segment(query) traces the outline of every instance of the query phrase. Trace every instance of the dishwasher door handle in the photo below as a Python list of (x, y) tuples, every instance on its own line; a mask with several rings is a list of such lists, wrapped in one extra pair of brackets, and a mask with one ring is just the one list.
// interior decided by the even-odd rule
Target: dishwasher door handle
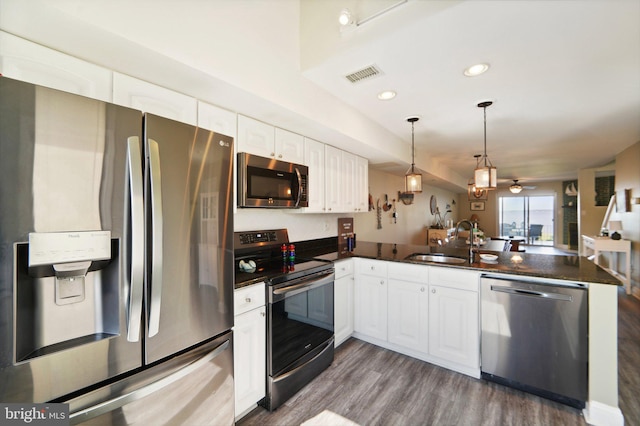
[(570, 295), (554, 293), (550, 293), (539, 291), (510, 287), (491, 285), (491, 290), (493, 291), (506, 293), (510, 294), (537, 297), (555, 300), (566, 301), (570, 302), (574, 299)]

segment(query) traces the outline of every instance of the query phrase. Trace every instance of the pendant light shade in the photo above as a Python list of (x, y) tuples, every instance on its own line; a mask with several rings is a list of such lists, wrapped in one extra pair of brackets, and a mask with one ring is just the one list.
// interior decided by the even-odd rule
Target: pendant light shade
[(477, 106), (484, 109), (484, 153), (481, 164), (479, 161), (474, 173), (474, 180), (476, 188), (481, 189), (495, 189), (497, 186), (497, 170), (488, 158), (486, 151), (486, 108), (494, 103), (490, 101), (486, 101), (478, 104)]
[(414, 123), (420, 119), (416, 116), (412, 116), (407, 118), (406, 120), (411, 123), (412, 129), (412, 161), (410, 169), (407, 172), (405, 176), (405, 192), (416, 193), (422, 192), (422, 175), (415, 171), (414, 152)]
[(513, 180), (514, 183), (509, 187), (510, 192), (514, 193), (516, 194), (521, 192), (523, 188), (518, 182), (518, 180)]

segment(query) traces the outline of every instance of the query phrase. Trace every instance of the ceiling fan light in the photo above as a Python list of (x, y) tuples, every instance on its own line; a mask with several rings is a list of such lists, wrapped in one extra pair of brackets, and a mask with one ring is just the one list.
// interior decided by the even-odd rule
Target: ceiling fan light
[(521, 192), (523, 188), (522, 185), (519, 184), (517, 180), (514, 180), (514, 182), (509, 188), (510, 192), (516, 194)]

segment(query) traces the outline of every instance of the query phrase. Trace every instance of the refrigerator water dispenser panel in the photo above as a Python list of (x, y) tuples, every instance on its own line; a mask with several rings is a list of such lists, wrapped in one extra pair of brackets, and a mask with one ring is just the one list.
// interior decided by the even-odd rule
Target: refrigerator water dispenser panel
[(110, 231), (84, 231), (80, 232), (62, 232), (40, 233), (29, 233), (29, 266), (49, 265), (73, 262), (96, 260), (106, 260), (111, 258), (111, 235)]

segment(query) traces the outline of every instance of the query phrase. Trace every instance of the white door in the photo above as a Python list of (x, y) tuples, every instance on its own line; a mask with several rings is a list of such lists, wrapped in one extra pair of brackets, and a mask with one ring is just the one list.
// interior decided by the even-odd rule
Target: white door
[(389, 279), (388, 290), (388, 341), (426, 354), (428, 350), (429, 331), (428, 326), (429, 320), (428, 316), (429, 302), (428, 285)]
[(234, 365), (235, 375), (234, 379), (235, 389), (235, 412), (236, 418), (254, 405), (265, 396), (266, 364), (265, 365), (266, 350), (266, 308), (263, 306), (235, 317), (234, 336)]
[(364, 275), (359, 275), (355, 285), (355, 325), (355, 331), (374, 338), (385, 341), (387, 340), (387, 279), (380, 277)]

